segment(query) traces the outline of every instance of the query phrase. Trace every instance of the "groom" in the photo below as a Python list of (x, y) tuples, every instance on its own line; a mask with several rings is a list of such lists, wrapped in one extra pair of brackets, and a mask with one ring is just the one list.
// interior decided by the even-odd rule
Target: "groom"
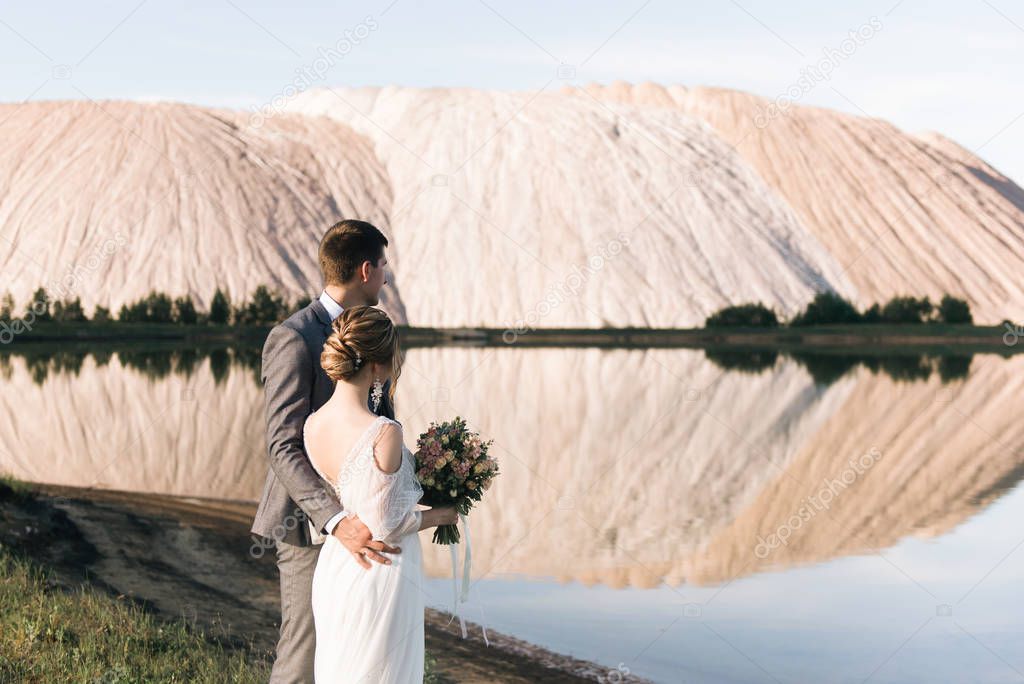
[[(381, 563), (392, 562), (381, 553), (399, 553), (399, 549), (373, 540), (369, 529), (357, 517), (346, 512), (330, 488), (314, 471), (303, 448), (303, 425), (309, 414), (327, 402), (335, 386), (320, 367), (320, 355), (333, 321), (346, 307), (377, 304), (385, 276), (387, 238), (374, 226), (364, 221), (344, 220), (330, 227), (319, 245), (319, 263), (325, 287), (319, 298), (271, 330), (262, 350), (262, 375), (265, 391), (269, 471), (251, 532), (275, 542), (281, 589), (281, 621), (279, 642), (270, 680), (273, 684), (313, 682), (315, 639), (311, 594), (313, 574), (324, 534), (334, 534), (366, 570), (371, 567), (369, 560)], [(386, 387), (378, 414), (395, 417)]]

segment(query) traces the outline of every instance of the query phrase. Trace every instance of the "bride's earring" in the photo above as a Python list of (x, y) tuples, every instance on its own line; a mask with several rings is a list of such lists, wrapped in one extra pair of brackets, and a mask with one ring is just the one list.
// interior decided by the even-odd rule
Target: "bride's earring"
[(372, 411), (375, 413), (377, 412), (383, 396), (383, 383), (379, 378), (375, 378), (371, 392)]

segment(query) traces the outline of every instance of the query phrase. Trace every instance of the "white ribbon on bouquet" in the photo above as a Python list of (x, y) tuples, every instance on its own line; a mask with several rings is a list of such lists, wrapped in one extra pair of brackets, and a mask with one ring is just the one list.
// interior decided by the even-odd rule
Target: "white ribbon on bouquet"
[[(453, 594), (452, 617), (448, 624), (458, 616), (462, 637), (467, 639), (467, 629), (464, 617), (460, 614), (459, 603), (465, 603), (468, 599), (471, 579), (471, 542), (467, 517), (460, 513), (459, 518), (462, 524), (466, 547), (463, 565), (462, 587), (460, 592), (458, 584), (458, 543), (449, 545), (452, 564)], [(485, 622), (481, 605), (481, 626), (485, 644), (489, 646)]]

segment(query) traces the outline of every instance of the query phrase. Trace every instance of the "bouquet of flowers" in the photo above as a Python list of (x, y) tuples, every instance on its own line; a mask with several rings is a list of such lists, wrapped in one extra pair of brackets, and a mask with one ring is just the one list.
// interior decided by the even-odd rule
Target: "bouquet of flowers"
[[(457, 415), (453, 420), (430, 424), (429, 429), (418, 438), (415, 456), (418, 479), (424, 491), (423, 503), (430, 506), (454, 506), (460, 515), (467, 515), (474, 503), (481, 500), (483, 491), (487, 491), (498, 472), (498, 463), (487, 454), (492, 441), (482, 441), (480, 435), (467, 429), (465, 420)], [(436, 528), (433, 537), (433, 543), (447, 545), (460, 543), (460, 535), (457, 525), (443, 525)]]

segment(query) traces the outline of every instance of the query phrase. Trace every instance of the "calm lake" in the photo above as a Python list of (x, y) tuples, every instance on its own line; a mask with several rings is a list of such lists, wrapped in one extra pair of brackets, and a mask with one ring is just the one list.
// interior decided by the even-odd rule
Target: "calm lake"
[[(608, 682), (625, 671), (660, 682), (1006, 682), (1024, 679), (1024, 617), (1019, 602), (1024, 571), (1024, 490), (1018, 485), (1024, 473), (1024, 357), (862, 357), (634, 349), (445, 347), (408, 349), (396, 397), (409, 442), (432, 421), (462, 415), (494, 444), (503, 474), (471, 517), (474, 583), (466, 617), (508, 634), (609, 667)], [(32, 350), (0, 356), (0, 469), (24, 480), (206, 498), (256, 501), (266, 474), (262, 391), (256, 378), (260, 350), (132, 349), (89, 354)], [(443, 608), (451, 602), (451, 559), (424, 534), (430, 604)]]

